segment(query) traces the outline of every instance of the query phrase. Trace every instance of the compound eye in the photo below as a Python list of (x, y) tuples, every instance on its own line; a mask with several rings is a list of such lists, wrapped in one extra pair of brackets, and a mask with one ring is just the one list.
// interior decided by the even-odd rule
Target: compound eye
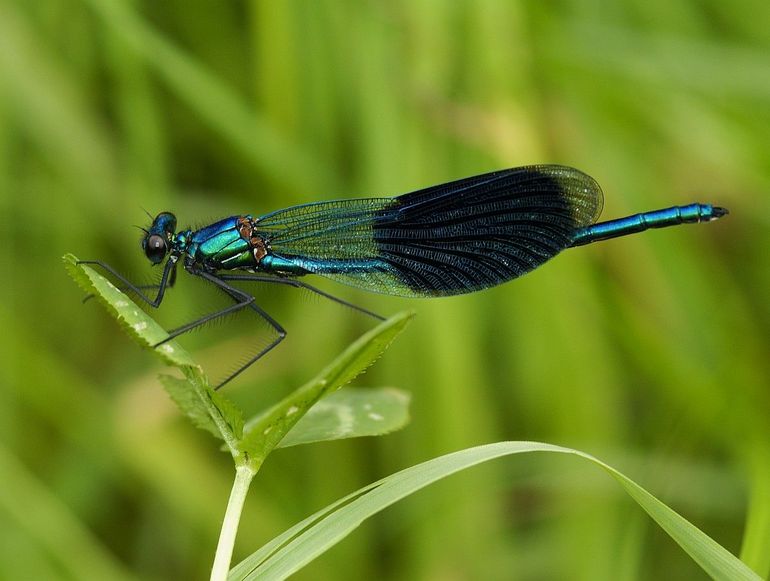
[(157, 234), (152, 234), (147, 239), (145, 247), (145, 253), (147, 257), (153, 264), (157, 264), (162, 261), (166, 254), (167, 250), (167, 244), (165, 239), (161, 236)]

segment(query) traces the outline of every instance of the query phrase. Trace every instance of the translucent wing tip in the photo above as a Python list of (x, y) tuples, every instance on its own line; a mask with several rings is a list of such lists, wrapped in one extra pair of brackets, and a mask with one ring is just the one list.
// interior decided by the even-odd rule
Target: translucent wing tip
[(581, 170), (568, 166), (552, 164), (536, 166), (532, 168), (554, 180), (564, 192), (572, 207), (573, 216), (579, 226), (587, 226), (597, 221), (603, 209), (604, 199), (602, 189), (595, 179)]

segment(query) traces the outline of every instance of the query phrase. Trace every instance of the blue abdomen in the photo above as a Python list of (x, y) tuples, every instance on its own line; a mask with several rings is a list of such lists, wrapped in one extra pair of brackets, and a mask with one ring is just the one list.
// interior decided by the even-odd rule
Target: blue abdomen
[(645, 231), (652, 228), (661, 228), (680, 224), (704, 222), (715, 220), (727, 214), (729, 212), (724, 208), (707, 204), (696, 203), (683, 206), (676, 206), (637, 214), (617, 219), (590, 225), (577, 230), (573, 238), (572, 246), (577, 246)]

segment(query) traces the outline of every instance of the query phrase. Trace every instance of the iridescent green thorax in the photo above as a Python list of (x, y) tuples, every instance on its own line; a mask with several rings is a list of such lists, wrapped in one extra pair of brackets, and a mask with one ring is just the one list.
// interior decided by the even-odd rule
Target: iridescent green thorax
[(193, 232), (186, 250), (188, 255), (188, 261), (215, 269), (228, 269), (253, 268), (257, 265), (251, 242), (242, 235), (244, 221), (249, 222), (250, 216), (232, 216)]
[(187, 252), (189, 246), (192, 233), (189, 229), (177, 233), (174, 237), (172, 244), (172, 250), (176, 253), (180, 255)]

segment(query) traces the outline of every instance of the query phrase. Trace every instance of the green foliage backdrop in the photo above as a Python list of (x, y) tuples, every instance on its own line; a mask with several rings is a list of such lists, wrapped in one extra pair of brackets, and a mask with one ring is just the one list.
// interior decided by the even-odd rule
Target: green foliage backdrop
[[(573, 164), (594, 176), (605, 189), (607, 218), (689, 201), (724, 204), (732, 214), (718, 223), (653, 232), (566, 252), (535, 273), (486, 293), (432, 301), (404, 301), (320, 283), (324, 288), (385, 315), (413, 307), (418, 318), (359, 384), (405, 388), (413, 394), (411, 427), (385, 438), (289, 448), (271, 456), (249, 493), (235, 561), (308, 514), (370, 481), (441, 453), (501, 439), (545, 441), (593, 452), (634, 478), (764, 575), (770, 573), (770, 301), (770, 147), (770, 4), (763, 0), (626, 0), (619, 2), (418, 1), (162, 2), (115, 0), (0, 0), (0, 388), (0, 579), (194, 579), (208, 573), (231, 478), (231, 460), (181, 418), (159, 385), (157, 359), (137, 348), (96, 304), (80, 304), (81, 295), (60, 266), (64, 252), (105, 260), (142, 282), (151, 272), (136, 242), (145, 211), (173, 210), (184, 224), (322, 199), (392, 194), (493, 169), (542, 162)], [(523, 458), (463, 474), (388, 510), (300, 574), (297, 579), (611, 579), (698, 578), (698, 567), (605, 477), (569, 459)], [(352, 312), (288, 289), (257, 289), (262, 303), (291, 333), (285, 344), (227, 389), (228, 395), (256, 411), (307, 380), (372, 322)], [(213, 376), (226, 371), (264, 334), (240, 320), (195, 334), (186, 343)], [(201, 286), (182, 279), (161, 308), (171, 321), (210, 309), (213, 299)]]

